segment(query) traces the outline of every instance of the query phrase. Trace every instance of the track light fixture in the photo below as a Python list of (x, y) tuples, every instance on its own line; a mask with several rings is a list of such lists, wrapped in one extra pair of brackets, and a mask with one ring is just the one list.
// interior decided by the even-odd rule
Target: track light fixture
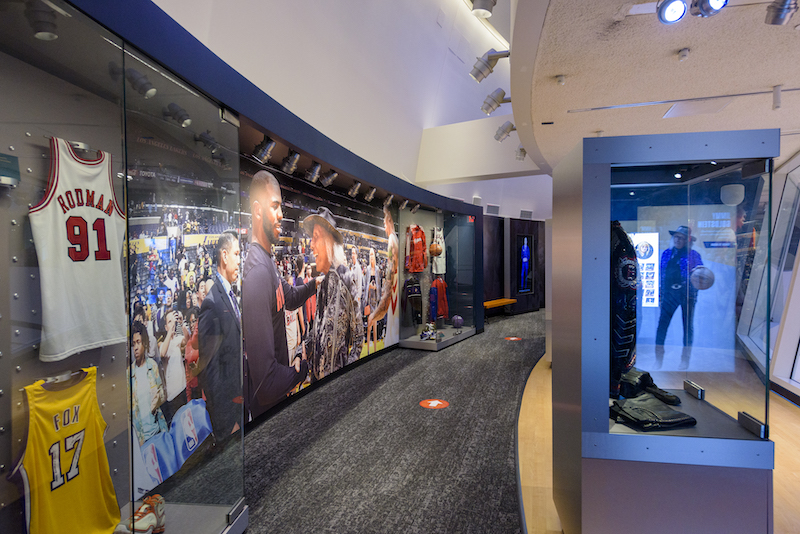
[(776, 25), (787, 25), (794, 13), (798, 10), (798, 6), (796, 0), (774, 0), (767, 8), (767, 13), (765, 21), (767, 24)]
[(355, 182), (351, 187), (348, 192), (348, 195), (354, 198), (356, 197), (361, 186), (361, 182)]
[(420, 206), (420, 204), (416, 204), (413, 208), (412, 207), (410, 211), (413, 215), (414, 214), (419, 210)]
[(144, 96), (145, 99), (149, 99), (156, 95), (157, 91), (155, 88), (145, 75), (131, 68), (125, 70), (126, 78), (131, 85), (132, 88)]
[(511, 98), (506, 98), (504, 89), (498, 88), (487, 96), (481, 108), (481, 109), (486, 115), (490, 115), (502, 104), (511, 102)]
[(473, 4), (472, 13), (475, 17), (480, 18), (488, 18), (492, 16), (492, 10), (496, 4), (496, 0), (473, 0)]
[(502, 142), (509, 136), (512, 131), (516, 131), (515, 127), (510, 121), (506, 121), (505, 123), (498, 128), (494, 137), (498, 142)]
[(659, 0), (656, 7), (657, 15), (660, 22), (667, 25), (676, 23), (683, 18), (687, 10), (687, 6), (684, 0)]
[(389, 194), (384, 200), (383, 205), (386, 206), (390, 206), (393, 199), (393, 194)]
[(498, 52), (492, 48), (481, 57), (478, 59), (470, 73), (471, 77), (480, 83), (484, 79), (493, 72), (493, 69), (499, 59), (510, 56), (510, 51)]
[(215, 152), (217, 153), (212, 153), (212, 160), (217, 161), (223, 165), (227, 162), (227, 158), (220, 152)]
[(408, 199), (406, 199), (400, 204), (399, 209), (399, 210), (403, 210), (407, 207), (408, 203)]
[(56, 13), (52, 8), (40, 0), (28, 0), (25, 5), (25, 9), (24, 13), (29, 23), (34, 31), (34, 37), (39, 40), (50, 41), (57, 39)]
[(330, 186), (335, 180), (338, 176), (338, 172), (331, 170), (319, 181), (325, 187)]
[(219, 148), (219, 144), (211, 134), (210, 130), (206, 131), (194, 136), (195, 142), (201, 142), (205, 146), (211, 150), (212, 154), (216, 153)]
[(290, 175), (293, 174), (297, 167), (297, 164), (300, 157), (300, 154), (294, 151), (290, 150), (289, 155), (283, 160), (281, 170), (285, 173)]
[(185, 128), (191, 125), (192, 121), (185, 109), (181, 108), (177, 103), (170, 103), (167, 108), (164, 108), (162, 112), (165, 119), (169, 119), (171, 118), (181, 125), (181, 127)]
[(374, 197), (376, 192), (376, 188), (372, 187), (366, 194), (363, 199), (367, 202), (371, 202), (372, 201)]
[(261, 143), (257, 145), (254, 149), (252, 153), (253, 157), (261, 163), (266, 165), (269, 161), (272, 152), (276, 145), (276, 143), (267, 136), (265, 135)]
[(515, 155), (517, 161), (524, 161), (527, 155), (525, 148), (521, 145), (520, 144), (516, 150)]
[(701, 17), (710, 17), (720, 12), (727, 4), (729, 0), (692, 0), (690, 10), (691, 15)]
[(308, 181), (312, 183), (316, 183), (319, 178), (320, 173), (321, 169), (321, 165), (318, 162), (314, 161), (311, 166), (306, 172), (305, 177)]

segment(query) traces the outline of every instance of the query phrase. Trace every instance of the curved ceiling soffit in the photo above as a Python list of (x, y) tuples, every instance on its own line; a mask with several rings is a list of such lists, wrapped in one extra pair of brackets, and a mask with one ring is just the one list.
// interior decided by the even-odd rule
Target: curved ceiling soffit
[(521, 143), (529, 156), (543, 174), (552, 174), (552, 168), (544, 158), (535, 140), (532, 119), (532, 97), (534, 70), (539, 43), (550, 1), (540, 0), (519, 0), (514, 17), (510, 61), (511, 70), (510, 91), (513, 98), (512, 108), (515, 126)]

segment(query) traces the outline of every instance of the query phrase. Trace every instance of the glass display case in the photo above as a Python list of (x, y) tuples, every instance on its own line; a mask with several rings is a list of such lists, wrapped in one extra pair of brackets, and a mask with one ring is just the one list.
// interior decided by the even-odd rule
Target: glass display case
[[(0, 239), (8, 263), (0, 272), (0, 481), (0, 523), (2, 532), (62, 532), (63, 528), (109, 530), (127, 519), (144, 503), (152, 509), (155, 529), (168, 522), (199, 533), (240, 532), (245, 528), (241, 402), (223, 409), (233, 422), (223, 431), (212, 405), (219, 391), (208, 383), (205, 370), (197, 367), (198, 287), (220, 233), (229, 227), (238, 231), (238, 134), (236, 125), (220, 121), (221, 108), (156, 63), (62, 2), (23, 2), (6, 4), (1, 20), (0, 55), (2, 73), (2, 168), (0, 221), (6, 229)], [(241, 397), (240, 338), (236, 338), (235, 390), (225, 393)]]
[[(763, 327), (769, 308), (769, 292), (749, 283), (753, 275), (761, 273), (768, 264), (767, 238), (769, 222), (771, 174), (769, 160), (698, 162), (655, 166), (613, 167), (611, 173), (612, 275), (611, 287), (612, 321), (611, 397), (615, 399), (611, 432), (622, 432), (648, 430), (687, 435), (709, 435), (722, 429), (711, 430), (715, 421), (730, 423), (730, 439), (752, 437), (733, 421), (743, 412), (767, 428), (766, 395), (769, 389), (766, 343), (769, 333)], [(671, 422), (628, 419), (630, 409), (643, 403), (659, 408)], [(719, 418), (712, 412), (689, 413), (695, 409), (704, 410), (710, 405), (731, 417)], [(756, 359), (746, 343), (755, 337), (762, 359)], [(756, 325), (746, 329), (740, 327), (741, 318)], [(697, 399), (696, 385), (702, 389), (703, 399)]]
[(475, 222), (474, 216), (428, 208), (419, 208), (409, 211), (401, 211), (399, 225), (401, 230), (400, 241), (402, 259), (400, 303), (400, 347), (437, 351), (475, 334), (474, 309), (474, 263)]
[[(767, 531), (772, 512), (771, 492), (774, 446), (768, 439), (769, 328), (761, 327), (770, 313), (770, 292), (761, 288), (763, 271), (770, 271), (772, 159), (780, 153), (778, 130), (753, 130), (584, 139), (554, 170), (553, 270), (553, 450), (554, 500), (565, 532), (604, 532), (613, 527), (606, 512), (615, 506), (614, 492), (608, 492), (607, 481), (613, 479), (619, 487), (636, 487), (644, 481), (682, 490), (653, 499), (650, 492), (626, 492), (626, 504), (645, 516), (659, 517), (659, 530), (690, 531)], [(614, 515), (614, 530), (636, 530), (642, 515), (630, 520)], [(760, 360), (742, 332), (755, 333), (765, 351)], [(721, 508), (703, 505), (711, 493)], [(680, 514), (663, 514), (665, 509), (682, 510)]]

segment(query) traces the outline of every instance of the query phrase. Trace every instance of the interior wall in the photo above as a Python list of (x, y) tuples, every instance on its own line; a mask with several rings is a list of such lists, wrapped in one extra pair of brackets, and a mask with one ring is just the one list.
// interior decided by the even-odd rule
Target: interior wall
[(479, 196), (484, 207), (488, 204), (499, 205), (499, 216), (509, 218), (520, 218), (520, 210), (528, 210), (532, 212), (532, 220), (544, 220), (552, 218), (553, 192), (553, 178), (548, 175), (540, 175), (446, 184), (426, 184), (427, 188), (431, 191), (447, 197), (461, 199), (470, 204), (474, 196)]
[(479, 85), (468, 74), (476, 58), (491, 48), (504, 51), (506, 45), (491, 34), (470, 12), (463, 0), (398, 0), (390, 5), (368, 0), (349, 0), (346, 11), (339, 2), (313, 2), (309, 0), (242, 1), (232, 3), (219, 0), (154, 0), (156, 4), (228, 64), (292, 112), (330, 138), (383, 169), (407, 180), (415, 179), (422, 129), (485, 117), (479, 108), (487, 94), (499, 86), (509, 93), (510, 61), (500, 60), (491, 77)]
[(492, 300), (504, 297), (504, 255), (503, 251), (504, 245), (504, 221), (501, 217), (484, 216), (483, 239), (484, 250), (483, 261), (484, 289), (483, 293), (484, 301)]

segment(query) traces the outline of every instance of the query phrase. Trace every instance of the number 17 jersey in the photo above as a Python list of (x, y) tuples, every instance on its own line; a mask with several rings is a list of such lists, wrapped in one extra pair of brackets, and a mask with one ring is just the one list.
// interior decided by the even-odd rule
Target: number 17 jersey
[(99, 150), (95, 159), (86, 159), (79, 156), (67, 141), (53, 137), (51, 141), (51, 164), (46, 193), (40, 203), (30, 209), (30, 221), (39, 263), (42, 305), (42, 338), (39, 356), (42, 361), (59, 361), (73, 354), (94, 348), (124, 342), (126, 338), (126, 327), (121, 257), (125, 226), (125, 215), (115, 196), (111, 172), (111, 155)]
[(101, 415), (96, 392), (97, 367), (90, 367), (64, 384), (45, 384), (44, 379), (24, 388), (28, 407), (27, 435), (17, 464), (8, 478), (17, 483), (24, 498), (26, 534), (110, 534), (121, 517), (111, 478), (104, 440), (106, 424)]

